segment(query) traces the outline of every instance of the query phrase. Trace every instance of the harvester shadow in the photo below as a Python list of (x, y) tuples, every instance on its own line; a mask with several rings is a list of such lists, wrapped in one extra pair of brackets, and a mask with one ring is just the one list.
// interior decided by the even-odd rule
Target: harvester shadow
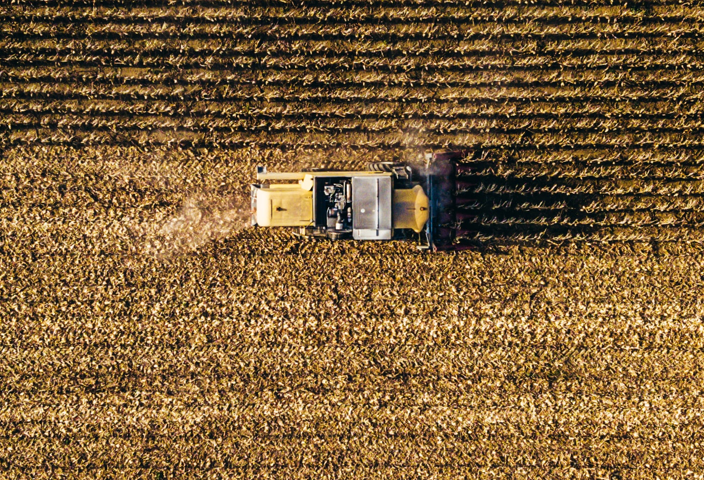
[(535, 176), (526, 175), (526, 169), (521, 167), (515, 153), (474, 151), (455, 166), (456, 209), (454, 221), (451, 226), (454, 230), (455, 245), (485, 248), (498, 245), (515, 244), (539, 245), (578, 241), (603, 240), (623, 238), (648, 240), (641, 230), (632, 225), (633, 218), (613, 204), (614, 194), (608, 192), (608, 180), (595, 180), (591, 178), (567, 178), (560, 176), (558, 171)]

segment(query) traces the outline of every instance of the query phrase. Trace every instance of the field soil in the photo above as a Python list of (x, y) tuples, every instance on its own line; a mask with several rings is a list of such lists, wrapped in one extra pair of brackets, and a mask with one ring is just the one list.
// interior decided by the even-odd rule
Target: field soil
[[(694, 2), (492, 1), (346, 0), (243, 2), (232, 0), (137, 1), (109, 0), (34, 0), (0, 5), (0, 477), (12, 479), (395, 478), (704, 478), (704, 300), (704, 152), (702, 119), (704, 10)], [(285, 229), (249, 228), (249, 185), (258, 164), (275, 171), (322, 167), (363, 169), (369, 161), (414, 159), (426, 150), (466, 149), (471, 170), (462, 189), (477, 200), (464, 206), (463, 241), (478, 245), (476, 250), (435, 254), (417, 252), (413, 239), (386, 242), (302, 241)]]

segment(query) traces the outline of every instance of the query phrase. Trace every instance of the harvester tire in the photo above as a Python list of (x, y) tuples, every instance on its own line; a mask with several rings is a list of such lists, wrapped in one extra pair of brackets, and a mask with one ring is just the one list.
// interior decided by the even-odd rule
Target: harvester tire
[(349, 238), (353, 238), (352, 237), (351, 231), (341, 232), (329, 232), (331, 231), (327, 232), (327, 237), (332, 240), (335, 241)]

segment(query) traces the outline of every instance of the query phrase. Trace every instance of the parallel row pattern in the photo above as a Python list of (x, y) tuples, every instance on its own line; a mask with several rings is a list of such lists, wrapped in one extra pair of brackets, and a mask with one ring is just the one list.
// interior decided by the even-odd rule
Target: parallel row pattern
[[(520, 0), (267, 0), (266, 5), (239, 0), (7, 0), (0, 11), (0, 478), (321, 478), (697, 478), (704, 469), (701, 452), (703, 426), (702, 251), (694, 245), (704, 234), (703, 13), (697, 2), (665, 0), (616, 4), (610, 0), (544, 0), (538, 5)], [(458, 177), (462, 241), (492, 242), (503, 256), (480, 250), (447, 255), (418, 255), (411, 242), (302, 242), (287, 231), (243, 228), (240, 199), (256, 163), (278, 170), (325, 165), (359, 168), (367, 161), (412, 158), (420, 148), (468, 148), (471, 172)], [(539, 240), (613, 241), (603, 247), (568, 241), (561, 250), (501, 245), (513, 241), (533, 245)], [(650, 244), (616, 242), (612, 240), (651, 240)]]
[(266, 7), (240, 2), (143, 3), (127, 9), (117, 0), (64, 6), (62, 2), (38, 1), (0, 8), (0, 144), (5, 146), (38, 145), (89, 146), (101, 145), (281, 149), (317, 152), (341, 162), (340, 148), (395, 159), (413, 148), (463, 148), (478, 152), (482, 163), (473, 184), (478, 214), (465, 228), (467, 239), (697, 240), (701, 237), (703, 177), (704, 11), (694, 3), (661, 1), (633, 4), (552, 1), (527, 7), (519, 2), (434, 2), (394, 1), (371, 3), (344, 0), (294, 4), (270, 1)]

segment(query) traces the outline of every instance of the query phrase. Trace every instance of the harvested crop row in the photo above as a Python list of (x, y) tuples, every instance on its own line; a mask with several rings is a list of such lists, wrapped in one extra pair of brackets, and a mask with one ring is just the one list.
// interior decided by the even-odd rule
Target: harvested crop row
[[(187, 204), (182, 221), (175, 225), (183, 228), (188, 237), (171, 239), (168, 231), (154, 228), (154, 224), (167, 224), (169, 213), (179, 208), (178, 204), (166, 204), (156, 208), (145, 205), (121, 209), (122, 218), (106, 221), (100, 219), (117, 211), (115, 206), (104, 209), (89, 207), (84, 215), (69, 222), (61, 219), (60, 215), (70, 213), (70, 209), (53, 207), (51, 215), (40, 215), (35, 213), (39, 208), (29, 212), (26, 221), (35, 223), (44, 218), (41, 230), (5, 222), (4, 243), (13, 243), (8, 248), (29, 248), (36, 254), (78, 251), (98, 253), (107, 245), (111, 245), (111, 252), (126, 255), (141, 255), (161, 247), (186, 251), (190, 248), (223, 238), (237, 227), (238, 218), (228, 215), (231, 209), (235, 215), (235, 207), (224, 201), (220, 207), (225, 213), (206, 221), (201, 218), (208, 212), (195, 207), (189, 212)], [(675, 237), (702, 230), (704, 214), (700, 211), (668, 212), (655, 211), (617, 212), (609, 211), (589, 213), (573, 209), (547, 210), (522, 210), (511, 207), (501, 210), (472, 212), (472, 218), (462, 222), (461, 228), (470, 230), (481, 226), (490, 233), (494, 227), (509, 226), (515, 231), (523, 231), (530, 227), (582, 227), (595, 233), (607, 227), (632, 228), (635, 232), (644, 227), (655, 227), (650, 232), (658, 232), (658, 228), (667, 227)], [(133, 244), (140, 238), (147, 239), (145, 247)], [(70, 226), (82, 226), (82, 232), (71, 232)], [(607, 192), (600, 195), (616, 195)], [(555, 237), (554, 233), (547, 238)], [(497, 228), (495, 234), (501, 230)]]
[[(345, 455), (329, 464), (339, 469), (353, 465), (403, 468), (414, 473), (426, 468), (433, 472), (442, 467), (452, 470), (453, 466), (460, 465), (466, 468), (504, 468), (530, 470), (552, 468), (570, 468), (569, 456), (575, 450), (568, 440), (569, 435), (553, 438), (536, 435), (531, 439), (545, 445), (541, 452), (529, 449), (527, 445), (517, 445), (510, 456), (497, 453), (504, 450), (507, 440), (513, 438), (511, 434), (493, 436), (491, 431), (459, 438), (444, 438), (440, 435), (426, 439), (397, 437), (372, 427), (377, 434), (372, 436), (352, 436), (348, 438), (299, 438), (285, 436), (281, 438), (258, 437), (255, 445), (252, 439), (225, 436), (207, 443), (201, 443), (191, 436), (176, 439), (154, 438), (115, 440), (99, 437), (91, 442), (92, 449), (81, 448), (80, 437), (75, 439), (76, 447), (61, 446), (60, 440), (45, 443), (19, 440), (11, 458), (12, 462), (27, 468), (46, 468), (51, 464), (63, 469), (78, 468), (77, 464), (67, 459), (66, 453), (74, 449), (82, 455), (105, 457), (104, 468), (115, 469), (130, 468), (143, 462), (145, 468), (168, 471), (181, 458), (190, 458), (186, 471), (190, 473), (207, 471), (208, 467), (259, 472), (268, 467), (274, 472), (286, 469), (315, 468), (322, 458), (329, 458), (339, 451), (346, 451)], [(696, 451), (689, 441), (669, 441), (667, 447), (655, 452), (648, 446), (655, 438), (640, 438), (622, 432), (618, 443), (649, 464), (661, 465), (673, 456), (684, 459), (695, 468), (702, 468)], [(629, 460), (603, 447), (605, 441), (597, 437), (580, 439), (579, 455), (590, 455), (592, 460), (581, 467), (591, 471), (610, 467), (621, 471)], [(139, 445), (139, 450), (154, 452), (146, 461), (135, 454), (134, 444)], [(429, 423), (437, 420), (429, 415), (420, 418)], [(43, 462), (32, 462), (24, 459), (45, 458)], [(227, 461), (228, 457), (242, 459), (238, 461)], [(529, 426), (517, 420), (527, 431)], [(73, 438), (66, 436), (70, 443)]]
[[(176, 379), (184, 377), (164, 376), (127, 375), (119, 377), (121, 383), (111, 386), (93, 382), (93, 376), (82, 380), (84, 387), (78, 387), (78, 379), (66, 379), (56, 386), (68, 385), (70, 396), (61, 397), (63, 408), (57, 407), (51, 390), (44, 389), (41, 398), (50, 406), (44, 407), (44, 420), (48, 423), (34, 425), (30, 420), (40, 418), (40, 405), (28, 405), (26, 397), (13, 405), (21, 406), (27, 417), (18, 434), (24, 434), (17, 447), (29, 458), (35, 453), (43, 453), (39, 441), (43, 441), (47, 448), (57, 447), (62, 440), (69, 439), (69, 444), (87, 442), (93, 447), (91, 451), (99, 457), (109, 446), (90, 434), (96, 428), (111, 432), (119, 447), (115, 462), (136, 458), (135, 450), (140, 451), (142, 433), (153, 429), (158, 425), (168, 437), (157, 434), (142, 447), (158, 453), (164, 441), (169, 441), (170, 456), (153, 458), (156, 465), (176, 461), (180, 456), (178, 444), (192, 438), (192, 448), (199, 451), (198, 433), (219, 432), (223, 438), (230, 438), (237, 432), (261, 432), (265, 426), (269, 432), (263, 452), (268, 453), (276, 441), (282, 441), (276, 435), (295, 435), (313, 444), (311, 452), (320, 452), (317, 446), (324, 443), (342, 444), (355, 449), (358, 443), (346, 443), (345, 439), (329, 438), (335, 434), (353, 433), (360, 419), (368, 419), (366, 425), (383, 438), (391, 435), (388, 429), (393, 427), (395, 440), (383, 445), (402, 447), (412, 440), (406, 436), (415, 433), (414, 444), (428, 442), (425, 432), (431, 431), (450, 444), (470, 448), (476, 455), (483, 455), (484, 449), (473, 449), (473, 438), (452, 438), (454, 427), (477, 433), (476, 441), (486, 446), (498, 442), (512, 442), (523, 437), (516, 431), (531, 432), (532, 438), (541, 444), (549, 443), (559, 450), (559, 445), (572, 438), (571, 450), (574, 454), (574, 445), (582, 446), (593, 453), (589, 439), (595, 435), (602, 435), (620, 448), (641, 451), (641, 445), (633, 440), (636, 434), (646, 442), (655, 431), (667, 437), (677, 427), (681, 438), (695, 438), (700, 428), (695, 415), (697, 406), (696, 393), (691, 390), (689, 380), (695, 364), (674, 362), (673, 360), (689, 361), (690, 350), (672, 356), (667, 349), (647, 353), (630, 348), (614, 355), (612, 351), (595, 351), (590, 353), (587, 349), (578, 349), (566, 363), (552, 369), (546, 367), (554, 365), (549, 356), (541, 359), (528, 356), (539, 354), (543, 350), (527, 348), (523, 336), (530, 335), (535, 322), (529, 312), (531, 301), (527, 290), (541, 279), (550, 278), (559, 271), (558, 265), (564, 269), (564, 258), (554, 264), (555, 269), (546, 271), (542, 265), (529, 264), (535, 271), (534, 277), (514, 276), (514, 271), (500, 258), (491, 260), (496, 263), (497, 274), (494, 281), (519, 282), (518, 293), (525, 289), (524, 295), (510, 296), (499, 294), (494, 299), (489, 295), (490, 287), (484, 287), (487, 292), (475, 291), (485, 273), (468, 268), (466, 274), (458, 271), (459, 283), (448, 280), (447, 284), (439, 287), (440, 293), (450, 294), (452, 285), (457, 287), (456, 295), (466, 296), (470, 291), (484, 299), (475, 311), (467, 309), (452, 314), (457, 327), (454, 332), (458, 339), (466, 338), (468, 332), (461, 326), (475, 325), (471, 330), (473, 336), (483, 336), (486, 328), (486, 338), (505, 339), (505, 350), (472, 349), (465, 352), (467, 362), (473, 361), (473, 355), (485, 352), (484, 365), (497, 375), (485, 377), (479, 385), (476, 379), (466, 380), (450, 377), (443, 379), (442, 390), (437, 391), (439, 379), (427, 378), (421, 390), (407, 386), (419, 379), (409, 375), (396, 378), (365, 376), (357, 378), (331, 377), (326, 374), (297, 377), (301, 389), (281, 390), (274, 380), (279, 379), (288, 385), (294, 380), (285, 376), (275, 376), (268, 380), (253, 380), (245, 377), (245, 372), (231, 362), (233, 357), (245, 361), (251, 359), (251, 351), (245, 348), (237, 350), (229, 356), (220, 356), (226, 349), (204, 348), (191, 358), (184, 347), (180, 356), (169, 361), (168, 366), (186, 368), (181, 360), (197, 360), (215, 366), (231, 365), (232, 372), (239, 371), (243, 382), (250, 386), (252, 395), (247, 397), (253, 405), (233, 410), (214, 411), (197, 405), (186, 406), (185, 402), (222, 395), (220, 388), (228, 388), (225, 383), (205, 383), (206, 375), (192, 377), (206, 392), (187, 391), (189, 383), (178, 384)], [(637, 296), (625, 295), (625, 302), (615, 304), (610, 299), (619, 285), (615, 280), (617, 274), (607, 262), (596, 269), (592, 263), (586, 266), (588, 275), (602, 275), (602, 285), (591, 291), (589, 298), (571, 293), (570, 288), (578, 286), (569, 277), (563, 282), (550, 282), (538, 296), (534, 306), (539, 319), (544, 314), (554, 313), (563, 306), (541, 301), (541, 294), (555, 302), (570, 299), (564, 305), (565, 310), (573, 307), (577, 313), (575, 297), (588, 309), (579, 313), (581, 321), (574, 324), (584, 336), (578, 341), (595, 341), (598, 346), (603, 334), (610, 335), (620, 330), (627, 347), (640, 348), (648, 343), (640, 343), (634, 333), (641, 335), (649, 331), (642, 322), (633, 317), (626, 327), (618, 316), (635, 307), (637, 299), (643, 302), (652, 327), (653, 320), (664, 326), (673, 318), (670, 309), (679, 302), (672, 292), (684, 280), (688, 286), (696, 287), (696, 281), (688, 277), (678, 278), (677, 271), (692, 259), (677, 258), (663, 271), (659, 271), (663, 285)], [(190, 306), (180, 307), (185, 302), (164, 300), (166, 312), (149, 325), (141, 341), (143, 345), (165, 345), (164, 339), (168, 330), (171, 341), (183, 336), (172, 329), (162, 329), (157, 326), (169, 319), (168, 310), (178, 308), (206, 334), (213, 319), (204, 317), (200, 324), (195, 321), (201, 314), (196, 302), (204, 288), (200, 284), (205, 280), (217, 282), (216, 278), (229, 266), (242, 269), (241, 259), (231, 258), (221, 262), (214, 258), (203, 259), (208, 268), (193, 276), (194, 266), (201, 263), (199, 259), (181, 259), (172, 265), (154, 265), (151, 275), (170, 280), (162, 284), (165, 289), (178, 288), (181, 293), (179, 300), (186, 300)], [(246, 365), (259, 365), (272, 370), (287, 352), (287, 365), (292, 368), (296, 360), (307, 358), (309, 349), (304, 348), (295, 353), (290, 348), (290, 339), (297, 339), (303, 347), (311, 343), (305, 332), (318, 332), (315, 338), (320, 340), (320, 345), (328, 345), (335, 336), (334, 329), (327, 337), (314, 325), (301, 321), (307, 331), (301, 333), (297, 324), (281, 323), (275, 318), (270, 324), (260, 320), (245, 324), (229, 322), (230, 326), (237, 325), (250, 330), (237, 337), (252, 343), (256, 337), (264, 342), (277, 338), (280, 346), (278, 353), (270, 348), (263, 348), (260, 355)], [(375, 322), (373, 318), (367, 321), (377, 329), (370, 332), (369, 339), (387, 339), (393, 331), (401, 339), (411, 337), (422, 328), (426, 331), (422, 339), (429, 347), (418, 354), (421, 367), (444, 363), (445, 356), (454, 354), (453, 350), (431, 349), (443, 337), (443, 324), (429, 325), (427, 321), (409, 322)], [(125, 289), (141, 293), (132, 298), (134, 305), (126, 307), (124, 297), (115, 297), (112, 291), (83, 290), (82, 297), (93, 294), (97, 301), (108, 301), (127, 316), (131, 308), (135, 313), (146, 307), (150, 295), (139, 286), (150, 283), (132, 273), (125, 276), (126, 283), (119, 283), (120, 262), (114, 262), (108, 270), (108, 280), (117, 284), (117, 292), (125, 293)], [(439, 279), (449, 269), (457, 268), (456, 258), (448, 257), (436, 264), (410, 257), (396, 256), (402, 264), (398, 268), (410, 267), (409, 273), (416, 278), (416, 273)], [(352, 358), (364, 362), (391, 357), (398, 367), (409, 369), (407, 349), (379, 350), (379, 355), (369, 356), (374, 350), (362, 350)], [(396, 294), (407, 291), (395, 274), (396, 269), (385, 269), (380, 272), (381, 279), (389, 286), (380, 293), (383, 305), (389, 309)], [(146, 373), (157, 362), (168, 358), (168, 351), (152, 348), (141, 356), (133, 356), (135, 373), (141, 369)], [(343, 332), (338, 341), (351, 342), (360, 338), (353, 328), (364, 325), (363, 317), (353, 317), (352, 326), (349, 318), (338, 327)], [(51, 278), (65, 280), (64, 300), (77, 298), (70, 290), (71, 280), (68, 271), (54, 277), (49, 277), (42, 282), (48, 291), (57, 286)], [(335, 359), (343, 356), (348, 360), (345, 350), (338, 352), (323, 350), (313, 356), (319, 362), (329, 361), (330, 368), (338, 371)], [(81, 400), (86, 398), (97, 398), (102, 405), (122, 405), (121, 415), (112, 417), (108, 412)], [(217, 444), (224, 463), (245, 454), (248, 450), (229, 450), (229, 443)], [(571, 392), (577, 401), (556, 404), (549, 385), (553, 385), (562, 392)], [(80, 308), (75, 304), (62, 313), (57, 312), (54, 317), (65, 321), (69, 331), (80, 331), (68, 322)], [(371, 255), (366, 259), (359, 259), (360, 264), (371, 269), (383, 268), (387, 261), (377, 255)], [(250, 288), (228, 301), (223, 299), (222, 305), (247, 298), (256, 290), (261, 292), (264, 283), (253, 281)], [(148, 381), (147, 392), (138, 396), (124, 393), (114, 396), (110, 392), (122, 387), (133, 393), (143, 378)], [(176, 406), (169, 397), (158, 395), (171, 380), (182, 401)], [(62, 260), (55, 257), (46, 265), (35, 265), (30, 268), (51, 272), (53, 268), (63, 268)], [(590, 365), (594, 359), (604, 366), (604, 373), (591, 376), (581, 367)], [(673, 337), (652, 334), (651, 340), (666, 348), (676, 343)], [(316, 406), (331, 396), (339, 400), (341, 405), (328, 407), (324, 416)], [(286, 299), (271, 303), (272, 316), (286, 314)], [(544, 430), (552, 418), (571, 418), (557, 430)], [(61, 436), (46, 438), (40, 432), (54, 431), (67, 424), (70, 428)], [(312, 313), (323, 301), (316, 290), (309, 293), (313, 303), (308, 307)], [(275, 259), (280, 270), (294, 266), (296, 260), (279, 257)], [(524, 323), (518, 325), (511, 319), (511, 308), (525, 313)], [(637, 384), (637, 389), (623, 390), (611, 378), (616, 375), (629, 385)], [(696, 317), (696, 311), (689, 304), (676, 317)], [(546, 463), (555, 462), (559, 452), (551, 450), (540, 461)], [(645, 278), (635, 278), (633, 288), (647, 288), (651, 285)], [(431, 296), (430, 304), (439, 309), (445, 308), (441, 296)], [(47, 337), (37, 336), (37, 340), (43, 344), (43, 338), (52, 338), (49, 329), (52, 321), (34, 327), (46, 329)], [(673, 445), (669, 451), (679, 454), (681, 458), (689, 454), (684, 447)], [(227, 285), (218, 286), (214, 283), (214, 294), (228, 293)], [(93, 277), (97, 285), (108, 284), (105, 274)], [(614, 364), (624, 368), (637, 367), (631, 374), (615, 370)], [(564, 333), (563, 327), (556, 323), (544, 322), (558, 332)], [(334, 266), (335, 276), (348, 270), (344, 265)], [(359, 445), (376, 452), (374, 440)], [(184, 333), (191, 322), (185, 321), (175, 327)], [(291, 397), (308, 408), (295, 407), (291, 411)], [(665, 398), (660, 393), (667, 387), (675, 399)], [(676, 410), (680, 412), (676, 426), (669, 421)], [(31, 373), (31, 366), (27, 362), (18, 364), (21, 369)], [(651, 274), (656, 274), (651, 261), (643, 266)], [(76, 361), (75, 366), (87, 372), (90, 366)], [(643, 410), (644, 401), (649, 403), (657, 413)], [(256, 331), (271, 330), (270, 336), (257, 336)], [(238, 418), (231, 423), (223, 424), (223, 414), (229, 418)], [(46, 457), (54, 464), (63, 464), (60, 458)], [(610, 324), (596, 319), (605, 316), (614, 320)], [(361, 408), (350, 410), (345, 407), (350, 404), (359, 404)], [(30, 445), (27, 436), (38, 439), (37, 445)], [(236, 394), (228, 397), (235, 405), (240, 396)], [(70, 273), (74, 275), (82, 274), (78, 265)], [(209, 459), (216, 458), (212, 452), (206, 450), (204, 454)], [(559, 359), (560, 350), (556, 349), (549, 353)], [(458, 423), (456, 413), (463, 413), (464, 420)], [(624, 401), (627, 392), (639, 394)], [(509, 320), (499, 321), (498, 315), (508, 315)], [(144, 403), (152, 407), (144, 413), (141, 407)], [(502, 379), (497, 385), (489, 386), (497, 377)], [(657, 456), (650, 455), (648, 461), (660, 461)], [(271, 264), (264, 263), (259, 266), (266, 271)], [(604, 455), (617, 455), (613, 450), (606, 450)], [(499, 459), (490, 465), (494, 468), (503, 461)], [(505, 418), (507, 422), (494, 423), (497, 418)], [(689, 326), (696, 332), (696, 322), (692, 321)], [(311, 265), (302, 274), (315, 271)], [(418, 407), (404, 405), (414, 400)], [(537, 338), (548, 332), (534, 332)], [(585, 317), (589, 323), (590, 329), (583, 325)], [(177, 416), (168, 416), (168, 412), (181, 413)], [(110, 322), (110, 315), (105, 315), (104, 322)], [(350, 395), (350, 391), (359, 391), (358, 396)], [(134, 331), (139, 331), (139, 324), (135, 322)], [(111, 324), (114, 331), (119, 332), (116, 324)], [(617, 462), (610, 456), (606, 462)], [(610, 381), (602, 381), (607, 373)], [(348, 287), (355, 283), (351, 281), (343, 286)], [(531, 389), (524, 388), (526, 383), (531, 384)], [(363, 406), (365, 401), (370, 402), (370, 407)], [(514, 338), (517, 343), (510, 343), (509, 338)], [(48, 350), (45, 356), (54, 358)], [(602, 412), (603, 416), (595, 416), (595, 412)], [(44, 355), (37, 350), (38, 359)], [(684, 372), (681, 379), (674, 378)], [(382, 363), (379, 368), (390, 366)], [(623, 465), (631, 465), (624, 459)], [(615, 262), (629, 262), (622, 259)], [(491, 321), (496, 314), (497, 321)], [(282, 335), (289, 341), (282, 341)], [(61, 362), (53, 362), (58, 367)], [(333, 248), (346, 248), (341, 245)]]
[[(178, 378), (196, 377), (189, 366), (197, 362), (210, 373), (207, 382), (212, 392), (229, 384), (237, 387), (234, 397), (241, 401), (249, 394), (254, 396), (259, 388), (249, 382), (263, 382), (270, 388), (281, 382), (288, 382), (292, 390), (308, 391), (326, 377), (331, 380), (329, 388), (339, 396), (360, 401), (359, 406), (371, 403), (377, 398), (399, 393), (405, 377), (416, 381), (420, 391), (429, 393), (425, 399), (404, 398), (403, 407), (422, 406), (432, 407), (436, 397), (463, 397), (441, 381), (452, 379), (462, 384), (483, 383), (488, 393), (500, 395), (500, 390), (491, 386), (487, 378), (507, 370), (512, 374), (506, 380), (512, 387), (530, 372), (512, 364), (507, 351), (538, 364), (533, 367), (540, 372), (571, 352), (580, 365), (590, 364), (593, 368), (583, 374), (596, 383), (596, 397), (611, 397), (620, 391), (599, 377), (609, 372), (612, 362), (622, 362), (637, 349), (641, 363), (624, 377), (641, 377), (660, 383), (703, 377), (689, 351), (702, 347), (698, 340), (689, 348), (666, 350), (672, 340), (658, 340), (654, 333), (641, 340), (627, 340), (628, 332), (637, 327), (633, 322), (609, 333), (618, 346), (599, 349), (579, 341), (562, 338), (558, 341), (537, 344), (529, 338), (512, 336), (505, 327), (482, 333), (512, 337), (493, 344), (457, 345), (426, 345), (433, 332), (414, 332), (420, 345), (358, 345), (353, 348), (330, 337), (328, 346), (323, 345), (324, 334), (316, 335), (319, 345), (304, 348), (305, 336), (289, 336), (288, 331), (295, 327), (290, 320), (275, 318), (286, 311), (285, 305), (272, 305), (270, 315), (256, 307), (251, 313), (280, 323), (271, 333), (277, 330), (289, 339), (290, 345), (252, 341), (263, 354), (248, 361), (246, 348), (224, 348), (221, 339), (233, 337), (243, 340), (247, 333), (244, 329), (218, 339), (213, 336), (206, 318), (198, 318), (196, 308), (185, 307), (181, 315), (190, 321), (172, 319), (173, 329), (182, 340), (168, 342), (161, 331), (170, 312), (157, 311), (153, 319), (161, 328), (146, 328), (137, 321), (118, 330), (106, 317), (99, 317), (87, 327), (101, 337), (101, 342), (89, 341), (90, 335), (77, 329), (66, 320), (72, 314), (85, 315), (90, 306), (67, 305), (64, 297), (55, 308), (50, 302), (32, 304), (32, 311), (55, 312), (62, 327), (60, 336), (46, 324), (26, 333), (34, 338), (32, 344), (22, 344), (28, 355), (24, 358), (14, 354), (8, 357), (8, 364), (19, 372), (12, 392), (14, 401), (20, 401), (31, 385), (24, 382), (41, 373), (45, 364), (47, 376), (37, 386), (50, 395), (56, 382), (90, 377), (96, 369), (103, 377), (103, 388), (111, 393), (121, 393), (108, 385), (115, 383), (136, 385), (152, 378), (178, 389)], [(77, 359), (69, 364), (56, 361), (56, 353), (68, 344), (75, 345), (78, 353), (86, 354), (97, 347), (103, 347), (114, 342), (118, 344), (90, 362)], [(170, 344), (171, 353), (163, 351), (149, 353), (157, 362), (146, 365), (141, 357), (129, 358), (128, 352), (134, 348), (147, 349), (150, 336)], [(664, 328), (679, 342), (685, 343), (696, 334), (696, 328), (678, 330)], [(464, 406), (486, 407), (499, 402), (464, 396)], [(364, 392), (364, 382), (389, 382), (378, 391)], [(411, 325), (419, 323), (424, 312), (406, 314)], [(23, 412), (28, 423), (41, 423), (42, 417)], [(48, 338), (63, 339), (60, 345), (42, 348)], [(562, 329), (555, 328), (542, 331), (543, 335), (559, 334)], [(156, 394), (159, 389), (146, 387), (141, 391), (146, 395)], [(581, 329), (579, 336), (584, 338), (598, 332)], [(128, 344), (119, 341), (120, 335), (129, 335), (133, 342)], [(680, 366), (678, 370), (667, 369), (667, 359)], [(99, 332), (102, 325), (111, 328), (110, 335)], [(74, 391), (62, 395), (73, 396), (82, 390), (78, 384)], [(364, 320), (355, 320), (356, 325), (367, 330)], [(337, 368), (346, 357), (350, 360), (344, 369)], [(564, 387), (572, 390), (578, 387), (566, 380)], [(11, 414), (5, 414), (0, 421), (12, 420)], [(437, 332), (446, 339), (451, 332)], [(231, 308), (227, 314), (237, 314), (237, 308)], [(186, 298), (203, 294), (188, 292)], [(365, 393), (369, 396), (365, 402), (360, 397)], [(413, 363), (407, 359), (412, 355), (417, 359)], [(376, 331), (366, 331), (364, 335), (372, 335)], [(237, 292), (238, 299), (247, 292)], [(251, 398), (241, 406), (252, 404)], [(260, 331), (257, 338), (266, 339)], [(114, 303), (124, 303), (125, 297)], [(596, 306), (588, 314), (590, 319)], [(132, 315), (140, 315), (135, 308)]]
[[(134, 210), (127, 208), (120, 211), (124, 218), (106, 222), (99, 220), (107, 212), (93, 209), (93, 214), (68, 222), (49, 217), (40, 230), (5, 223), (0, 249), (7, 254), (22, 250), (31, 253), (32, 259), (43, 256), (75, 258), (85, 255), (100, 257), (107, 255), (117, 256), (127, 262), (140, 256), (181, 255), (197, 249), (211, 242), (221, 242), (239, 228), (235, 218), (225, 213), (204, 221), (199, 217), (189, 216), (189, 209), (179, 214), (180, 205), (165, 205), (158, 209), (142, 207)], [(624, 211), (587, 213), (575, 210), (523, 210), (518, 206), (477, 215), (470, 221), (462, 221), (459, 227), (465, 238), (478, 239), (485, 242), (540, 241), (655, 241), (659, 242), (686, 241), (700, 242), (703, 229), (702, 211), (656, 211), (651, 210), (635, 212)], [(268, 312), (272, 305), (263, 310), (256, 308), (240, 312), (234, 310), (233, 315), (258, 315)], [(297, 251), (299, 240), (292, 238), (284, 242), (285, 249)], [(71, 211), (67, 209), (54, 209), (52, 217)], [(175, 225), (176, 234), (163, 229), (165, 225)], [(27, 221), (37, 222), (42, 216), (30, 215)], [(169, 219), (173, 211), (177, 216), (176, 224)], [(70, 230), (80, 225), (82, 229), (81, 234)], [(183, 313), (183, 309), (171, 312), (178, 315)], [(114, 206), (107, 213), (117, 211)], [(255, 241), (258, 237), (250, 237), (249, 241)]]

